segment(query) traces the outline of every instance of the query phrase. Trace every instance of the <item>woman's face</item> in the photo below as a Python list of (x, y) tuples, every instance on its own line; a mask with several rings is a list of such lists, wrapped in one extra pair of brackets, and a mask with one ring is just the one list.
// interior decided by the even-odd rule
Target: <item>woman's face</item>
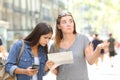
[(49, 34), (42, 35), (39, 40), (39, 44), (42, 46), (46, 46), (51, 38), (52, 37), (52, 33), (47, 33)]
[(61, 29), (62, 32), (65, 33), (73, 33), (74, 29), (74, 25), (73, 18), (70, 16), (66, 16), (62, 17), (60, 21), (60, 26), (59, 24), (58, 28)]

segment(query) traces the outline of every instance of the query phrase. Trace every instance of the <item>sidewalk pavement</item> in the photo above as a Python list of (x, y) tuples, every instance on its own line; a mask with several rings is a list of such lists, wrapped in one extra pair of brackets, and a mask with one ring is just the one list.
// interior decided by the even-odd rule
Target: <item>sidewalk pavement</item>
[(100, 59), (99, 60), (98, 67), (94, 64), (95, 65), (90, 66), (92, 65), (88, 65), (88, 69), (89, 77), (90, 80), (120, 80), (120, 50), (117, 51), (118, 55), (115, 56), (113, 60), (113, 67), (111, 67), (109, 55), (108, 57), (108, 54), (105, 54), (104, 56), (104, 60), (102, 63)]

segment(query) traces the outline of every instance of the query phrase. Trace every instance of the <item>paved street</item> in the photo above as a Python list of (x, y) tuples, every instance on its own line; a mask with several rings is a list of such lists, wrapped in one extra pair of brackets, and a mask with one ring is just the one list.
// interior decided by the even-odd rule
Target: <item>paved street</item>
[(113, 62), (114, 66), (112, 68), (110, 64), (110, 60), (107, 53), (106, 55), (105, 53), (104, 61), (103, 64), (100, 60), (99, 58), (99, 63), (97, 68), (96, 65), (91, 65), (93, 66), (88, 65), (89, 76), (90, 80), (120, 80), (120, 50), (117, 51), (118, 55), (115, 56)]

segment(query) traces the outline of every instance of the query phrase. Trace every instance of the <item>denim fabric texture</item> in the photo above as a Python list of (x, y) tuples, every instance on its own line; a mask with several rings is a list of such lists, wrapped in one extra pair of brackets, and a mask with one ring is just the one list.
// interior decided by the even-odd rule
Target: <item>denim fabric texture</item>
[[(32, 66), (32, 65), (34, 62), (34, 56), (32, 54), (31, 50), (32, 50), (30, 46), (24, 42), (24, 48), (23, 53), (18, 64), (18, 66), (16, 66), (16, 61), (18, 57), (22, 44), (22, 41), (21, 40), (17, 41), (16, 43), (14, 43), (9, 52), (9, 55), (5, 66), (5, 70), (11, 74), (11, 75), (15, 75), (13, 73), (14, 71), (17, 67), (26, 69), (27, 68), (31, 66)], [(40, 46), (38, 52), (39, 63), (40, 61), (39, 65), (40, 64), (38, 75), (38, 80), (42, 80), (42, 76), (44, 75), (44, 67), (47, 60), (47, 54), (45, 48), (42, 46)], [(17, 80), (31, 80), (32, 77), (25, 75), (17, 74)]]

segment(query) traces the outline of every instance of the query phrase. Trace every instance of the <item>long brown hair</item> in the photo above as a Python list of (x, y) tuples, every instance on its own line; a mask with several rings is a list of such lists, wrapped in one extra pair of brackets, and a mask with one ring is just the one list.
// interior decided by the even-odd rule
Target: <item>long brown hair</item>
[[(30, 45), (32, 47), (36, 45), (38, 43), (41, 36), (49, 33), (53, 33), (53, 30), (51, 26), (43, 22), (39, 23), (38, 23), (30, 34), (24, 39), (26, 43)], [(47, 48), (47, 44), (45, 47), (46, 47), (46, 51), (48, 47)]]
[[(62, 11), (58, 16), (56, 21), (56, 25), (55, 38), (55, 43), (56, 51), (58, 51), (60, 47), (60, 42), (63, 37), (63, 33), (62, 32), (58, 27), (59, 24), (60, 26), (61, 18), (67, 16), (71, 16), (73, 18), (73, 17), (71, 13), (67, 11)], [(73, 19), (74, 27), (73, 35), (74, 34), (78, 33), (76, 31), (76, 25), (74, 19)]]

